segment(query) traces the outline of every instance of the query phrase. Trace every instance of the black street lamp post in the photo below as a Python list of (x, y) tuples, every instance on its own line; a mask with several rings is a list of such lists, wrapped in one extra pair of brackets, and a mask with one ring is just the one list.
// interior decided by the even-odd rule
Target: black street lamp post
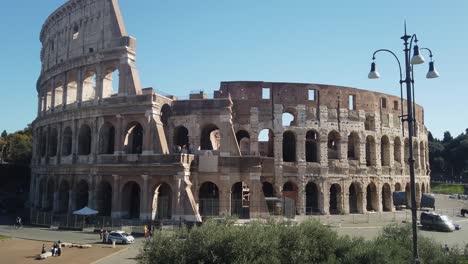
[[(425, 63), (424, 57), (420, 54), (420, 50), (417, 44), (418, 40), (416, 34), (411, 35), (411, 36), (406, 33), (406, 22), (405, 24), (405, 33), (401, 38), (404, 42), (405, 68), (405, 79), (403, 79), (401, 65), (400, 61), (396, 55), (392, 51), (385, 49), (380, 49), (374, 52), (373, 57), (373, 61), (371, 65), (371, 70), (368, 76), (369, 79), (376, 79), (380, 77), (379, 73), (376, 71), (375, 56), (378, 53), (382, 51), (389, 52), (394, 56), (398, 63), (400, 71), (400, 82), (401, 100), (403, 103), (403, 90), (402, 84), (406, 83), (407, 103), (407, 114), (404, 116), (402, 104), (402, 121), (408, 121), (409, 149), (409, 156), (410, 182), (411, 200), (412, 222), (413, 244), (413, 257), (414, 263), (420, 263), (419, 259), (417, 239), (417, 209), (416, 204), (415, 181), (413, 146), (413, 140), (415, 119), (414, 90), (413, 65)], [(429, 51), (431, 60), (429, 64), (429, 70), (426, 76), (428, 78), (436, 78), (440, 76), (434, 67), (434, 63), (432, 60), (433, 55), (431, 50), (427, 48), (421, 48), (421, 50), (425, 50)], [(413, 47), (413, 55), (411, 58), (411, 50)], [(412, 48), (413, 40), (415, 44)]]

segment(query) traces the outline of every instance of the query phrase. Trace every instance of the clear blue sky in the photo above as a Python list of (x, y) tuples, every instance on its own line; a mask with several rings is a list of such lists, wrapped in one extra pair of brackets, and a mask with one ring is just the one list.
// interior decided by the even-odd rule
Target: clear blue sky
[[(397, 64), (389, 55), (382, 54), (377, 58), (378, 69), (382, 76), (380, 80), (367, 80), (372, 51), (381, 48), (388, 48), (402, 55), (402, 43), (399, 39), (403, 32), (403, 20), (407, 20), (409, 33), (417, 33), (420, 40), (420, 45), (431, 48), (435, 54), (436, 66), (441, 75), (440, 79), (431, 80), (425, 79), (428, 64), (416, 66), (416, 101), (425, 107), (426, 126), (439, 138), (447, 129), (454, 135), (460, 134), (468, 127), (467, 108), (468, 92), (466, 78), (468, 74), (468, 0), (440, 1), (431, 0), (419, 1), (352, 1), (268, 0), (205, 0), (201, 1), (185, 0), (119, 0), (127, 31), (138, 40), (137, 63), (143, 87), (152, 87), (177, 95), (187, 95), (190, 90), (202, 89), (208, 92), (218, 89), (220, 81), (239, 80), (253, 80), (334, 84), (367, 89), (392, 94), (399, 95)], [(3, 1), (0, 11), (0, 24), (2, 60), (0, 67), (0, 130), (6, 129), (9, 133), (21, 129), (36, 117), (37, 105), (36, 81), (40, 72), (40, 51), (39, 32), (47, 16), (65, 1), (61, 0), (34, 1), (28, 0)]]

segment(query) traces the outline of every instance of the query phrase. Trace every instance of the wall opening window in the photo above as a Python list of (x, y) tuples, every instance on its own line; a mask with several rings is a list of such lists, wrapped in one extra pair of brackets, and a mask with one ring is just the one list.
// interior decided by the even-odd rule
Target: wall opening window
[(356, 108), (355, 95), (349, 95), (349, 110), (356, 110)]
[(262, 99), (270, 99), (270, 88), (264, 87), (262, 90)]
[(75, 25), (73, 28), (73, 40), (74, 40), (78, 39), (79, 35), (79, 29), (78, 25)]
[(396, 101), (393, 101), (393, 109), (395, 110), (399, 110), (399, 105), (398, 101), (394, 100)]
[(308, 100), (311, 101), (315, 101), (315, 89), (309, 89), (308, 92)]
[(294, 133), (290, 131), (286, 131), (283, 135), (283, 161), (286, 162), (295, 162), (296, 160), (296, 139)]
[(259, 133), (258, 140), (258, 147), (260, 156), (265, 157), (274, 157), (274, 134), (272, 130), (268, 129), (264, 129)]
[(381, 107), (383, 108), (387, 108), (387, 99), (385, 98), (381, 98)]

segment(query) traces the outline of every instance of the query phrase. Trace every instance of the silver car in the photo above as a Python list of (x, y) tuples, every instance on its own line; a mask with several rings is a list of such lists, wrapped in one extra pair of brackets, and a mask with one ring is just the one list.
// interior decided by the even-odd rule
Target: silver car
[(110, 242), (114, 241), (117, 243), (126, 244), (130, 244), (134, 242), (134, 237), (128, 234), (124, 231), (111, 231), (108, 236), (107, 241), (108, 243), (112, 243)]

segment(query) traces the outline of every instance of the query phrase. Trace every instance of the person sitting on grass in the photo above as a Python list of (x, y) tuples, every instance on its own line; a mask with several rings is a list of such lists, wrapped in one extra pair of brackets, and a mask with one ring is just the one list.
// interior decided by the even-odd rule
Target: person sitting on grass
[(44, 245), (43, 243), (41, 253), (42, 254), (46, 253), (45, 247), (45, 243)]

